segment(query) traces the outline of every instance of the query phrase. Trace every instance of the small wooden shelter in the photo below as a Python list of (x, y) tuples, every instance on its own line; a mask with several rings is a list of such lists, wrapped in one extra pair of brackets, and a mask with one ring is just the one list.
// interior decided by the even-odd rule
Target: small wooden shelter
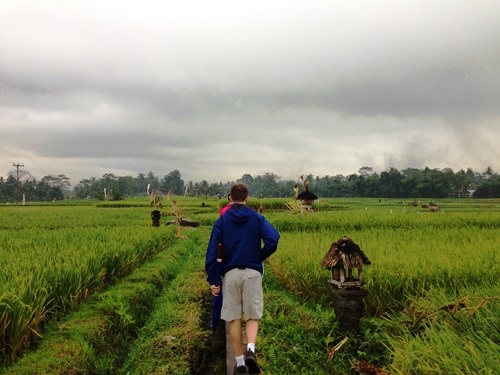
[[(362, 278), (362, 272), (363, 266), (371, 264), (371, 262), (357, 244), (350, 238), (345, 236), (344, 236), (337, 241), (333, 243), (321, 262), (320, 265), (331, 270), (331, 279), (328, 281), (339, 288), (358, 288), (364, 285)], [(357, 277), (354, 277), (353, 272), (353, 268), (357, 269)]]

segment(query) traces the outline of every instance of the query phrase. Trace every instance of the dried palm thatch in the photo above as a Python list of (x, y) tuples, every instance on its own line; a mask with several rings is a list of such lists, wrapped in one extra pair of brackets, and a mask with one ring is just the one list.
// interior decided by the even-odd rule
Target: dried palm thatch
[(318, 199), (318, 198), (314, 193), (310, 192), (308, 188), (307, 189), (299, 194), (298, 193), (297, 199), (301, 201), (313, 201)]
[(319, 199), (318, 198), (315, 194), (310, 191), (306, 180), (303, 175), (299, 177), (302, 180), (303, 184), (303, 192), (297, 195), (298, 191), (298, 189), (296, 186), (296, 199), (307, 202), (310, 204), (315, 200)]
[(337, 267), (354, 268), (361, 269), (365, 265), (371, 264), (371, 262), (357, 244), (350, 238), (346, 236), (342, 236), (338, 241), (333, 243), (321, 262), (320, 265), (328, 269)]

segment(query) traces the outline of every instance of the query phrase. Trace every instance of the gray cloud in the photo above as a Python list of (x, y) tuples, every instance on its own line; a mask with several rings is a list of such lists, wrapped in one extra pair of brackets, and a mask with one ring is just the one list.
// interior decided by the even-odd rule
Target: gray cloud
[[(259, 174), (269, 171), (290, 179), (302, 174), (329, 175), (355, 173), (361, 166), (372, 166), (376, 169), (416, 167), (499, 168), (500, 72), (500, 5), (497, 1), (482, 0), (471, 3), (448, 1), (381, 1), (373, 4), (335, 1), (295, 2), (276, 1), (243, 3), (228, 1), (213, 3), (198, 1), (175, 2), (91, 1), (83, 2), (6, 0), (0, 6), (0, 160), (23, 161), (33, 175), (64, 173), (74, 181), (102, 173), (131, 174), (152, 170), (161, 175), (178, 168), (186, 179), (233, 180), (245, 173)], [(5, 164), (3, 175), (9, 171), (9, 162)]]

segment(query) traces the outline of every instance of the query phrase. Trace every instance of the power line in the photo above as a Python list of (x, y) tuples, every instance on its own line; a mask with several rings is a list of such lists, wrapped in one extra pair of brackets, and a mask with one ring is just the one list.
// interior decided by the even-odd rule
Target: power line
[(0, 154), (0, 159), (2, 159), (10, 163), (15, 163), (13, 161), (1, 156)]

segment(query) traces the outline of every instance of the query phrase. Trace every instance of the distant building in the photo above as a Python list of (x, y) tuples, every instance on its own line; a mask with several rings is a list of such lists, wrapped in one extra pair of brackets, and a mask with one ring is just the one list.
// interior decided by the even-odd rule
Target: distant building
[(467, 190), (463, 191), (457, 191), (451, 192), (449, 196), (453, 198), (468, 198), (473, 197), (475, 190)]

